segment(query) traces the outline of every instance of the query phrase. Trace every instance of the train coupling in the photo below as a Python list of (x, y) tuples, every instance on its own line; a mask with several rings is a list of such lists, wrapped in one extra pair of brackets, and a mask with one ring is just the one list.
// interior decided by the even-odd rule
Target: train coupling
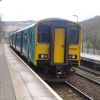
[(56, 76), (59, 77), (63, 76), (64, 72), (64, 70), (63, 66), (56, 66)]
[(76, 70), (74, 66), (70, 68), (70, 72), (75, 72), (75, 70)]

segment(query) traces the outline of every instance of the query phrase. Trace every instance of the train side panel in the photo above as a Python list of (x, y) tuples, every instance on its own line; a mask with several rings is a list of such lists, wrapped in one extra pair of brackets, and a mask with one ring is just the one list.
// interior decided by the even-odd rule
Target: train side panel
[(13, 34), (12, 45), (13, 48), (16, 49), (16, 34)]
[(11, 35), (10, 39), (11, 37), (11, 47), (13, 47), (13, 35)]
[(27, 29), (23, 31), (23, 43), (22, 52), (25, 57), (28, 58), (28, 36), (29, 30)]
[(19, 33), (16, 33), (16, 50), (21, 53), (21, 32), (17, 32)]
[(32, 63), (34, 63), (34, 59), (35, 49), (35, 27), (31, 27), (29, 30), (29, 58)]
[(23, 31), (21, 31), (21, 42), (20, 49), (20, 53), (23, 54), (22, 50), (23, 46)]
[(9, 39), (11, 41), (9, 42), (11, 47), (12, 47), (12, 45), (13, 41), (12, 43), (13, 36), (11, 35)]

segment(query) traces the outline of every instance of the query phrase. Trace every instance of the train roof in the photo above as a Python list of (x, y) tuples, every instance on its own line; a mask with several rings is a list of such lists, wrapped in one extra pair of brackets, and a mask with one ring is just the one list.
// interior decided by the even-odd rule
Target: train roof
[(38, 22), (49, 21), (51, 22), (56, 21), (64, 21), (77, 24), (76, 22), (70, 21), (65, 19), (59, 18), (49, 18), (41, 20)]
[(50, 21), (68, 21), (66, 19), (58, 18), (46, 18), (48, 19), (39, 20), (42, 21), (47, 21), (45, 20)]
[(36, 23), (35, 21), (35, 23), (25, 27), (21, 29), (14, 32), (15, 33), (22, 31), (28, 28), (33, 27)]

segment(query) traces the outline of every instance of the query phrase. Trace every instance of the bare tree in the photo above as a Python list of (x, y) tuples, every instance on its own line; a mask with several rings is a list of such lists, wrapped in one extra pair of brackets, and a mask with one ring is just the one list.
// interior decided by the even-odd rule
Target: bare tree
[(93, 26), (92, 32), (91, 36), (92, 34), (91, 41), (90, 41), (93, 45), (93, 54), (95, 54), (95, 51), (98, 47), (98, 33), (99, 25), (98, 20), (94, 20), (94, 18), (92, 22)]
[(86, 27), (84, 30), (85, 37), (84, 38), (84, 42), (86, 45), (86, 52), (89, 53), (89, 49), (91, 44), (91, 39), (92, 27), (93, 29), (92, 25), (90, 28), (89, 26), (91, 23), (91, 21), (87, 21), (89, 22), (85, 25)]
[[(96, 51), (96, 50), (100, 50), (100, 16), (97, 16), (95, 17), (85, 21), (81, 22), (81, 24), (84, 30), (83, 33), (83, 37), (84, 45), (87, 45), (83, 47), (86, 48), (86, 51), (91, 53), (94, 53), (95, 55)], [(91, 49), (91, 52), (90, 51)]]

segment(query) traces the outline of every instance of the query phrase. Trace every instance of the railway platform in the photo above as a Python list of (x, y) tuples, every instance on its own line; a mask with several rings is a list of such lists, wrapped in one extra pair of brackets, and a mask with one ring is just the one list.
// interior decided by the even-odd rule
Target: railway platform
[(87, 67), (96, 71), (96, 72), (100, 72), (100, 56), (98, 55), (89, 54), (85, 53), (81, 53), (81, 65)]
[(51, 89), (40, 77), (19, 58), (9, 47), (9, 45), (5, 44), (0, 44), (0, 100), (62, 100), (62, 98)]
[(81, 53), (81, 59), (83, 60), (90, 61), (95, 63), (100, 64), (100, 56), (99, 55), (95, 55), (86, 53)]

